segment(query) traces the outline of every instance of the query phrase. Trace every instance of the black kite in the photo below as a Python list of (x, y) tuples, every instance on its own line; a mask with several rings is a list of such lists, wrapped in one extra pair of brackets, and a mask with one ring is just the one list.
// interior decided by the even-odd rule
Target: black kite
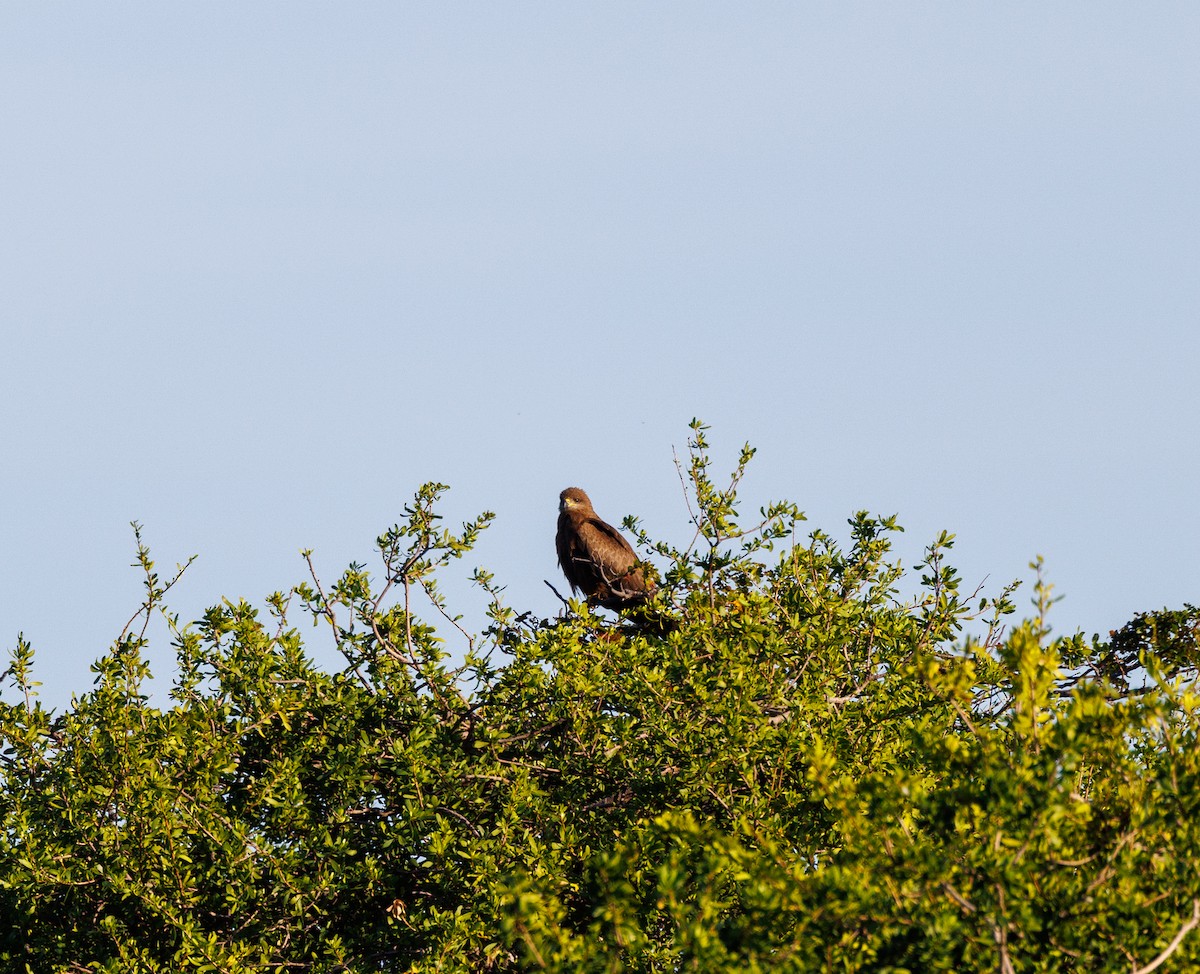
[(653, 584), (646, 581), (633, 548), (615, 528), (597, 517), (589, 497), (582, 489), (572, 487), (561, 491), (556, 542), (558, 561), (573, 591), (582, 591), (591, 603), (615, 610), (641, 604), (653, 591)]

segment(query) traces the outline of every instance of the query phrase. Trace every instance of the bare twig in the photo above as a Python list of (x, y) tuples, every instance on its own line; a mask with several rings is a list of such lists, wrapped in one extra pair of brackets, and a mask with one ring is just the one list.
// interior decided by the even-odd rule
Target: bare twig
[(138, 544), (138, 563), (133, 567), (142, 567), (147, 577), (148, 597), (129, 619), (123, 628), (117, 641), (123, 642), (137, 618), (145, 612), (145, 618), (138, 638), (144, 638), (150, 619), (151, 611), (180, 579), (184, 573), (196, 559), (196, 555), (191, 556), (186, 563), (176, 566), (176, 573), (168, 583), (160, 589), (155, 590), (149, 560), (149, 550), (141, 542), (141, 524), (133, 522), (135, 538)]
[(1000, 974), (1015, 974), (1014, 968), (1008, 953), (1007, 944), (1007, 928), (993, 922), (992, 921), (993, 933), (999, 948)]
[(697, 529), (684, 554), (685, 558), (689, 556), (694, 548), (702, 532), (699, 518), (692, 506), (680, 460), (677, 451), (673, 445), (672, 450), (673, 457), (690, 520), (695, 524)]
[[(1014, 968), (1009, 955), (1007, 945), (1008, 923), (999, 923), (994, 920), (989, 919), (997, 945), (999, 949), (1000, 974), (1015, 974)], [(997, 885), (996, 889), (998, 898), (1001, 915), (1005, 912), (1003, 887)]]
[(321, 601), (321, 614), (327, 618), (336, 635), (337, 629), (336, 616), (316, 572), (312, 559), (311, 551), (304, 551), (303, 555)]
[(413, 654), (412, 643), (411, 620), (410, 585), (410, 581), (407, 573), (403, 576), (404, 592), (405, 632), (406, 650), (411, 658)]
[(844, 695), (827, 695), (825, 699), (828, 704), (832, 706), (840, 706), (858, 700), (861, 693), (871, 684), (881, 680), (881, 674), (871, 674), (848, 694)]
[(468, 652), (473, 652), (476, 637), (471, 635), (458, 621), (458, 618), (450, 616), (442, 605), (441, 601), (432, 594), (422, 578), (419, 583), (432, 603), (438, 611), (450, 624), (454, 626), (467, 641)]
[(561, 601), (565, 607), (569, 605), (569, 601), (558, 592), (554, 585), (547, 580), (544, 580), (544, 584), (546, 584), (555, 595)]
[(321, 601), (320, 614), (326, 617), (330, 623), (335, 639), (335, 646), (350, 665), (351, 669), (363, 687), (369, 692), (373, 691), (370, 681), (359, 670), (358, 664), (346, 650), (339, 626), (336, 620), (336, 615), (313, 564), (311, 550), (305, 550), (303, 555), (316, 589)]
[(452, 808), (443, 805), (437, 807), (435, 811), (439, 813), (444, 813), (454, 817), (464, 824), (476, 838), (480, 837), (480, 833), (477, 827), (467, 818), (463, 814)]
[(1171, 942), (1155, 959), (1145, 966), (1134, 969), (1133, 974), (1150, 974), (1163, 964), (1179, 947), (1185, 938), (1200, 922), (1200, 898), (1194, 898), (1192, 916), (1180, 928)]
[(964, 709), (957, 700), (951, 698), (950, 701), (954, 709), (964, 724), (974, 737), (979, 738), (980, 736), (979, 732)]
[(949, 897), (962, 909), (968, 914), (972, 914), (977, 911), (977, 907), (963, 896), (948, 882), (942, 882), (942, 887)]

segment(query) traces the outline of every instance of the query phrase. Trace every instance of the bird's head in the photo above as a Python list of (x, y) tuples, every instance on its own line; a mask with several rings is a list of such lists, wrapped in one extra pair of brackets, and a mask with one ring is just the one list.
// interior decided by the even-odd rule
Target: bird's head
[(560, 492), (560, 501), (559, 508), (560, 512), (575, 508), (587, 509), (590, 510), (592, 506), (589, 497), (582, 489), (575, 487), (570, 487)]

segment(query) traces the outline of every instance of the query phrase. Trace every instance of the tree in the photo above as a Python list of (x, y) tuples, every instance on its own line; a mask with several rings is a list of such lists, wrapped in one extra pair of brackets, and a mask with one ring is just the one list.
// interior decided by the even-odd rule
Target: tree
[[(227, 601), (183, 626), (165, 601), (181, 570), (164, 582), (138, 536), (146, 599), (129, 627), (95, 666), (95, 688), (58, 715), (35, 698), (31, 648), (19, 639), (6, 675), (16, 696), (1, 705), (0, 956), (11, 971), (931, 971), (1188, 970), (1200, 962), (1200, 750), (1196, 745), (1197, 609), (1145, 613), (1108, 638), (1052, 637), (1046, 621), (1052, 591), (1038, 573), (1035, 617), (1012, 625), (1012, 587), (992, 599), (964, 595), (947, 557), (954, 538), (944, 533), (927, 550), (916, 599), (899, 600), (904, 570), (890, 558), (895, 519), (856, 514), (847, 547), (818, 530), (797, 541), (802, 515), (792, 503), (772, 504), (744, 525), (736, 491), (753, 451), (745, 448), (727, 487), (713, 481), (705, 426), (694, 422), (686, 470), (696, 538), (685, 551), (651, 540), (630, 520), (644, 556), (664, 566), (653, 611), (671, 627), (599, 616), (577, 601), (552, 620), (509, 609), (492, 575), (474, 572), (490, 603), (487, 631), (469, 634), (438, 591), (437, 574), (469, 551), (491, 514), (448, 531), (436, 511), (444, 485), (421, 487), (401, 522), (379, 537), (380, 570), (354, 564), (330, 586), (316, 577), (270, 597), (264, 609)], [(159, 612), (169, 621), (179, 668), (167, 707), (147, 697), (146, 622)], [(304, 652), (313, 625), (339, 648), (345, 666), (324, 672)], [(460, 664), (417, 603), (466, 649)], [(976, 619), (985, 635), (963, 634)]]

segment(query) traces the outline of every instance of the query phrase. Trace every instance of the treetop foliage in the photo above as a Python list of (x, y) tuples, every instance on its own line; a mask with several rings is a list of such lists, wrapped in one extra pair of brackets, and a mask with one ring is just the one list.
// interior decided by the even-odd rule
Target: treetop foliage
[[(145, 601), (95, 670), (95, 687), (59, 714), (36, 698), (32, 648), (21, 638), (12, 650), (0, 712), (0, 958), (6, 971), (67, 971), (716, 971), (1185, 971), (1200, 967), (1200, 750), (1197, 746), (1197, 608), (1143, 613), (1109, 637), (1053, 636), (1046, 620), (1053, 594), (1038, 568), (1032, 617), (1015, 622), (1014, 585), (992, 597), (964, 592), (948, 559), (954, 536), (936, 537), (915, 569), (904, 569), (891, 552), (897, 520), (856, 513), (845, 545), (819, 529), (800, 536), (803, 513), (784, 501), (746, 517), (737, 490), (754, 451), (746, 446), (724, 487), (713, 476), (706, 428), (696, 421), (681, 472), (695, 536), (683, 550), (650, 537), (633, 518), (625, 522), (660, 585), (647, 615), (622, 621), (573, 600), (549, 620), (509, 607), (493, 574), (473, 572), (489, 603), (487, 629), (471, 633), (438, 590), (439, 573), (471, 551), (491, 513), (450, 530), (436, 511), (446, 486), (427, 483), (377, 544), (377, 565), (352, 565), (332, 583), (311, 576), (258, 606), (227, 600), (183, 625), (167, 600), (186, 565), (164, 581), (137, 534)], [(165, 617), (179, 662), (169, 704), (153, 705), (147, 693), (147, 622)], [(313, 640), (333, 642), (344, 665), (318, 668), (305, 650)]]

